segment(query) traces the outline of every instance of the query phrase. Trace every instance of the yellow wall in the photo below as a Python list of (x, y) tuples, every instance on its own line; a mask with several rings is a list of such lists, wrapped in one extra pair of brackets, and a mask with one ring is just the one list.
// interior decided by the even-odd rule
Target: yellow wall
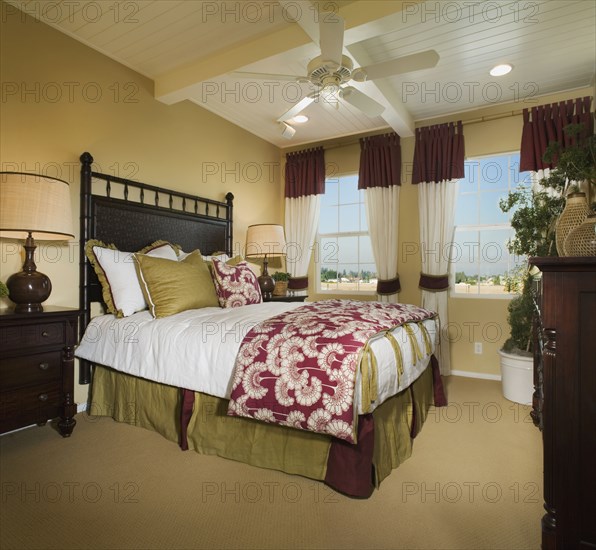
[[(448, 304), (451, 347), (451, 370), (491, 376), (500, 376), (499, 358), (497, 353), (509, 335), (507, 316), (508, 299), (501, 298), (487, 299), (449, 298)], [(592, 89), (585, 89), (533, 99), (533, 103), (515, 103), (462, 113), (457, 116), (419, 122), (418, 127), (455, 120), (463, 120), (466, 154), (467, 158), (485, 155), (519, 151), (523, 120), (520, 112), (523, 108), (591, 94)], [(418, 284), (421, 265), (420, 254), (411, 252), (419, 247), (418, 187), (410, 184), (414, 151), (414, 138), (402, 138), (402, 187), (400, 192), (399, 245), (399, 262), (398, 269), (402, 290), (399, 295), (399, 302), (421, 304), (421, 295)], [(323, 143), (326, 148), (325, 159), (328, 169), (342, 174), (358, 172), (359, 146), (353, 138), (343, 145), (342, 141)], [(316, 294), (315, 287), (316, 276), (314, 262), (311, 261), (309, 299), (338, 298), (360, 298), (356, 295), (342, 295)], [(482, 342), (484, 352), (480, 355), (474, 354), (474, 342)]]
[[(279, 170), (284, 158), (279, 149), (189, 102), (168, 106), (153, 100), (153, 85), (151, 81), (43, 24), (21, 14), (9, 15), (0, 24), (2, 88), (0, 127), (0, 170), (39, 172), (70, 182), (75, 230), (78, 234), (78, 157), (84, 150), (93, 153), (98, 170), (221, 200), (231, 190), (236, 197), (235, 220), (235, 249), (241, 250), (247, 226), (255, 222), (283, 223), (283, 188)], [(449, 298), (450, 321), (453, 325), (452, 369), (496, 375), (499, 371), (496, 352), (507, 336), (506, 300)], [(420, 267), (419, 255), (405, 254), (410, 246), (419, 243), (417, 188), (409, 184), (414, 145), (413, 138), (402, 139), (402, 159), (404, 170), (400, 210), (400, 301), (420, 304), (420, 292), (417, 286)], [(67, 246), (39, 246), (38, 269), (52, 278), (54, 289), (47, 304), (78, 306), (78, 245), (76, 241)], [(522, 116), (517, 116), (467, 124), (464, 129), (467, 156), (492, 154), (519, 149)], [(359, 147), (354, 138), (347, 138), (348, 145), (338, 146), (335, 141), (326, 152), (326, 161), (334, 172), (346, 173), (358, 171)], [(458, 117), (468, 121), (519, 110), (523, 107), (591, 94), (592, 88), (541, 98), (532, 104), (518, 103), (465, 113)], [(20, 269), (22, 254), (16, 242), (1, 239), (0, 277), (4, 281), (12, 273)], [(473, 341), (484, 342), (484, 355), (473, 355)], [(77, 387), (75, 397), (78, 402), (86, 400), (87, 387)], [(451, 120), (438, 119), (419, 123), (423, 125)], [(500, 327), (500, 336), (495, 340), (495, 326)], [(311, 289), (311, 299), (321, 298)]]
[[(219, 200), (230, 190), (235, 196), (234, 240), (236, 249), (240, 251), (248, 224), (265, 221), (283, 223), (282, 187), (280, 183), (279, 149), (232, 124), (189, 102), (166, 106), (153, 99), (153, 86), (151, 81), (44, 24), (20, 15), (7, 15), (0, 32), (2, 80), (0, 170), (33, 172), (63, 179), (70, 182), (74, 225), (78, 237), (79, 155), (85, 151), (91, 152), (97, 162), (93, 169)], [(74, 241), (68, 245), (39, 245), (37, 261), (38, 270), (48, 275), (53, 282), (53, 291), (46, 304), (78, 307), (78, 242)], [(0, 277), (4, 281), (20, 268), (22, 262), (21, 247), (17, 242), (1, 239)], [(79, 403), (86, 401), (88, 386), (77, 386), (74, 399)], [(1, 306), (7, 307), (10, 303), (4, 298)], [(12, 14), (13, 10), (3, 10), (3, 14)]]

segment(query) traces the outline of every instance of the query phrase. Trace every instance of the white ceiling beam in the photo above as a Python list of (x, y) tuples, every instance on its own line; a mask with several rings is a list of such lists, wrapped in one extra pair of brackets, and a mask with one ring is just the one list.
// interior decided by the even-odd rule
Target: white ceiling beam
[(245, 66), (308, 43), (309, 39), (298, 26), (289, 25), (248, 41), (243, 42), (225, 50), (196, 61), (155, 78), (155, 98), (168, 105), (194, 97), (200, 96), (205, 85), (210, 79), (229, 72), (235, 71)]
[[(155, 98), (164, 103), (171, 104), (194, 97), (201, 96), (209, 80), (223, 74), (238, 70), (248, 65), (305, 45), (314, 40), (318, 45), (318, 26), (311, 2), (304, 0), (300, 2), (284, 0), (279, 0), (281, 5), (286, 5), (285, 20), (290, 20), (291, 14), (300, 14), (296, 25), (286, 25), (272, 32), (242, 43), (159, 76), (155, 80)], [(389, 19), (381, 25), (389, 33), (391, 24), (404, 8), (409, 9), (411, 5), (423, 1), (387, 0), (359, 0), (345, 6), (341, 6), (338, 11), (346, 21), (346, 39), (348, 44), (374, 35), (378, 28), (378, 19)], [(364, 28), (369, 24), (374, 24), (374, 30), (368, 31)], [(296, 5), (302, 5), (302, 9), (297, 10)]]
[[(380, 115), (394, 131), (401, 137), (409, 137), (415, 135), (415, 122), (411, 114), (404, 104), (399, 94), (395, 92), (392, 86), (381, 79), (376, 81), (367, 81), (362, 83), (351, 81), (350, 84), (385, 106), (385, 111)], [(352, 58), (356, 63), (357, 66), (364, 66), (368, 65), (372, 62), (364, 49), (360, 44), (354, 44), (346, 48)]]

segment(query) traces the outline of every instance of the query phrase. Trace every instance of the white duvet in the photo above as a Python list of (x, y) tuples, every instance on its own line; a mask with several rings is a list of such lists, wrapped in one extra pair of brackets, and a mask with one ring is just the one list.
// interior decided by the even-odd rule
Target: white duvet
[[(229, 400), (236, 354), (246, 333), (256, 324), (272, 316), (300, 307), (302, 303), (267, 302), (238, 308), (206, 308), (186, 311), (166, 318), (154, 319), (147, 310), (119, 320), (112, 315), (104, 315), (92, 319), (75, 353), (77, 357), (127, 373), (161, 383), (205, 393)], [(425, 354), (422, 360), (415, 361), (405, 329), (398, 327), (392, 333), (401, 346), (404, 369), (403, 375), (398, 376), (394, 352), (388, 339), (383, 337), (372, 337), (371, 348), (377, 360), (378, 374), (378, 400), (372, 404), (372, 409), (411, 384), (425, 370), (431, 356)], [(423, 322), (428, 331), (434, 350), (436, 334), (435, 320), (428, 320)], [(419, 347), (424, 355), (425, 345), (421, 331), (416, 324), (411, 324)], [(360, 380), (358, 375), (355, 396), (355, 406), (360, 415)]]

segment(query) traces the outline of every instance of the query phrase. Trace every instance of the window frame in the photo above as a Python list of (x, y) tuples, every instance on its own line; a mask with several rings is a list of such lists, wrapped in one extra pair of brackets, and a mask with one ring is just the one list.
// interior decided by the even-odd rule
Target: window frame
[[(315, 270), (316, 282), (315, 289), (318, 294), (341, 295), (376, 296), (377, 294), (376, 290), (364, 290), (356, 289), (352, 290), (334, 289), (322, 289), (321, 269), (324, 265), (323, 259), (325, 252), (322, 248), (321, 239), (326, 238), (355, 237), (370, 237), (367, 220), (367, 231), (349, 231), (333, 233), (320, 233), (320, 227), (321, 213), (319, 213), (316, 238)], [(337, 181), (339, 187), (342, 178), (353, 177), (358, 178), (358, 172), (346, 172), (344, 173), (336, 173), (325, 178), (325, 183), (331, 180)], [(344, 203), (338, 202), (338, 206), (355, 204), (362, 205), (365, 209), (365, 202), (363, 197), (362, 202), (354, 203)], [(361, 266), (359, 248), (358, 253), (358, 266)], [(375, 272), (378, 279), (377, 267), (375, 261)], [(359, 194), (362, 191), (358, 190)]]
[[(518, 294), (515, 292), (510, 292), (483, 294), (477, 291), (472, 294), (456, 292), (455, 288), (456, 282), (457, 265), (453, 260), (453, 250), (450, 250), (450, 265), (449, 274), (451, 282), (449, 288), (449, 297), (459, 299), (511, 300)], [(510, 223), (511, 215), (511, 211), (508, 215), (509, 220), (507, 224), (503, 223), (499, 224), (493, 223), (489, 224), (457, 225), (454, 219), (453, 246), (456, 241), (456, 234), (459, 228), (466, 228), (462, 231), (471, 232), (478, 232), (479, 236), (482, 231), (494, 231), (513, 230)], [(519, 151), (514, 150), (481, 155), (476, 155), (465, 159), (465, 163), (476, 161), (480, 164), (482, 160), (497, 157), (516, 155), (520, 155)], [(525, 178), (518, 177), (517, 181), (508, 181), (507, 194), (516, 190)], [(531, 180), (528, 182), (531, 186), (535, 176), (530, 172), (530, 176)], [(475, 194), (479, 197), (481, 193), (479, 180), (479, 187)], [(512, 267), (519, 263), (514, 260)], [(477, 264), (479, 268), (484, 264), (479, 263)], [(517, 168), (519, 168), (519, 157), (517, 163)], [(517, 169), (515, 174), (520, 175)], [(475, 285), (479, 289), (480, 285)], [(511, 257), (516, 258), (512, 254)]]

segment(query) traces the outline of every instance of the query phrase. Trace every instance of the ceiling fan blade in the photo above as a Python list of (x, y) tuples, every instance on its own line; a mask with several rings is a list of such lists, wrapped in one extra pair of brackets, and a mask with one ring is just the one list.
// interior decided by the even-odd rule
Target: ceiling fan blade
[(315, 99), (312, 95), (308, 95), (301, 100), (285, 113), (276, 120), (279, 122), (284, 122), (292, 118), (297, 115), (312, 103)]
[(257, 80), (274, 80), (283, 81), (298, 82), (296, 81), (306, 78), (293, 75), (272, 74), (253, 72), (234, 71), (229, 74), (238, 78), (252, 79)]
[(371, 118), (374, 117), (379, 116), (384, 112), (385, 108), (384, 106), (352, 86), (348, 86), (340, 89), (340, 97), (345, 101), (358, 109)]
[(320, 41), (321, 55), (323, 61), (330, 61), (338, 67), (341, 65), (343, 48), (345, 23), (343, 18), (334, 12), (323, 12), (319, 14)]
[(362, 82), (366, 80), (372, 80), (435, 67), (440, 59), (438, 53), (434, 50), (429, 50), (420, 53), (404, 56), (392, 60), (371, 65), (357, 69), (352, 73), (352, 77), (355, 81)]

